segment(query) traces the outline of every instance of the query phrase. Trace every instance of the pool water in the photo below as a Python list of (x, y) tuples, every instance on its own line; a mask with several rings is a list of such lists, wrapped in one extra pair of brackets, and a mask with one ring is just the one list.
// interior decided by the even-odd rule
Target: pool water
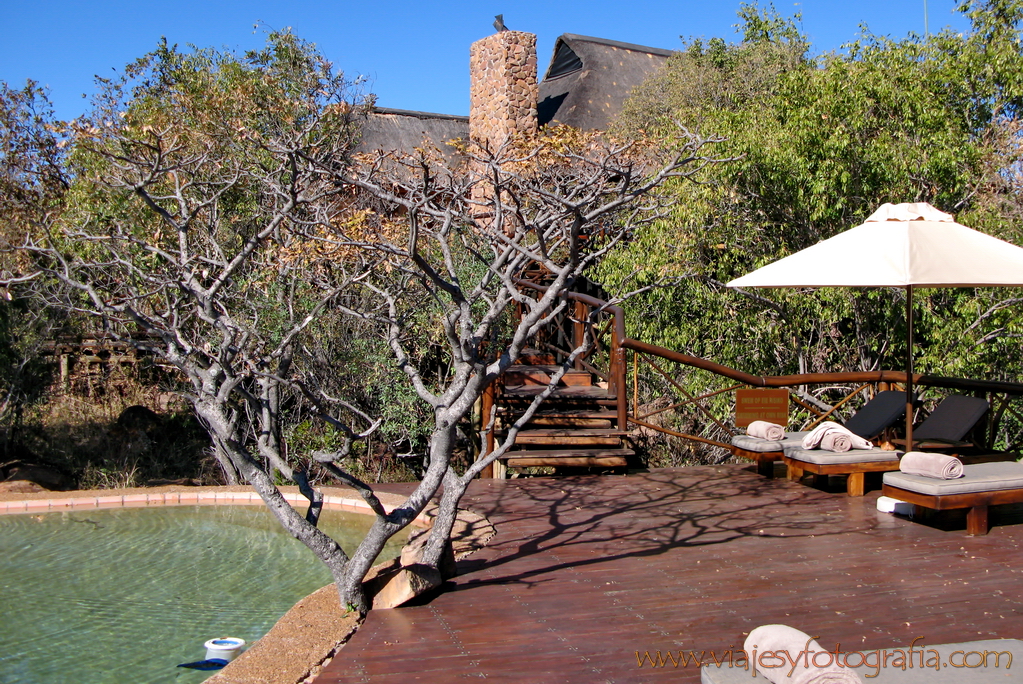
[[(175, 667), (180, 664), (205, 659), (204, 641), (221, 636), (241, 637), (250, 644), (261, 636), (298, 600), (333, 580), (328, 570), (304, 545), (287, 535), (268, 511), (260, 506), (160, 506), (0, 516), (0, 684), (39, 684), (69, 682), (77, 684), (173, 683), (188, 684), (200, 682), (214, 673)], [(371, 516), (324, 510), (319, 526), (351, 553), (373, 521)], [(394, 538), (380, 557), (397, 556), (403, 540)]]

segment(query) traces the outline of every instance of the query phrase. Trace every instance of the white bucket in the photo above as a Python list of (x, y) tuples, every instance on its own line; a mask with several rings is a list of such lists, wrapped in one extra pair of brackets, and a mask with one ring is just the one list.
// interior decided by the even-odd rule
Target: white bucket
[(912, 517), (914, 512), (913, 504), (885, 496), (880, 496), (877, 501), (877, 510), (884, 512)]
[(245, 644), (243, 639), (232, 637), (221, 637), (206, 641), (204, 645), (206, 649), (206, 659), (220, 659), (229, 662), (236, 658)]

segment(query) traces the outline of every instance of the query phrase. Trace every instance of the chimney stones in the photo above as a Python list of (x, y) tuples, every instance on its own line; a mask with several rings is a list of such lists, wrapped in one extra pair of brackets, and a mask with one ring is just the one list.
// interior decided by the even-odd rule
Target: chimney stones
[(524, 32), (505, 30), (473, 43), (470, 52), (470, 69), (471, 77), (469, 134), (472, 140), (495, 150), (513, 135), (534, 133), (537, 129), (537, 116), (536, 107), (538, 96), (536, 44), (536, 35)]

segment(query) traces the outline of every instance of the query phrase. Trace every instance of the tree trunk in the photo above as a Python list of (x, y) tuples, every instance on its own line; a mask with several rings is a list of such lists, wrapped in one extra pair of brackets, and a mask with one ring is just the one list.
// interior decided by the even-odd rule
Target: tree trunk
[(424, 551), (421, 563), (440, 570), (442, 576), (446, 575), (444, 559), (447, 550), (451, 542), (451, 535), (457, 515), (458, 505), (468, 485), (468, 481), (458, 477), (454, 472), (449, 469), (445, 476), (443, 492), (439, 503), (437, 515), (434, 521), (429, 540)]
[(220, 439), (214, 438), (213, 452), (216, 459), (220, 465), (223, 473), (228, 485), (236, 485), (240, 484), (240, 473), (225, 450), (220, 443)]
[(255, 463), (241, 445), (230, 434), (229, 423), (218, 406), (212, 402), (200, 402), (195, 405), (196, 411), (203, 419), (232, 464), (246, 481), (251, 485), (287, 532), (307, 546), (329, 569), (336, 582), (341, 578), (345, 583), (339, 585), (339, 592), (346, 605), (352, 605), (359, 610), (366, 610), (365, 599), (361, 591), (361, 584), (355, 591), (346, 580), (349, 559), (337, 542), (307, 521), (305, 517), (287, 502), (268, 474)]

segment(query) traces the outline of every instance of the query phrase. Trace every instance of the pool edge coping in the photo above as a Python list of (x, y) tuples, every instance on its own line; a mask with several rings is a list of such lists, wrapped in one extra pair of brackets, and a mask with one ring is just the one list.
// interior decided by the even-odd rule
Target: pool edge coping
[[(84, 490), (80, 492), (61, 492), (59, 496), (43, 498), (30, 495), (18, 496), (14, 493), (0, 502), (0, 515), (38, 513), (73, 510), (191, 505), (264, 505), (262, 498), (254, 491), (227, 490), (222, 487), (190, 487), (170, 491), (150, 492), (138, 492), (137, 488), (126, 494), (109, 494), (112, 490)], [(323, 508), (373, 515), (373, 509), (363, 500), (336, 494), (325, 494), (323, 498)], [(289, 504), (307, 504), (308, 500), (299, 492), (282, 489), (281, 493)], [(424, 511), (410, 523), (420, 527), (429, 527), (432, 523), (432, 515)], [(380, 500), (388, 514), (396, 507), (394, 503)]]

